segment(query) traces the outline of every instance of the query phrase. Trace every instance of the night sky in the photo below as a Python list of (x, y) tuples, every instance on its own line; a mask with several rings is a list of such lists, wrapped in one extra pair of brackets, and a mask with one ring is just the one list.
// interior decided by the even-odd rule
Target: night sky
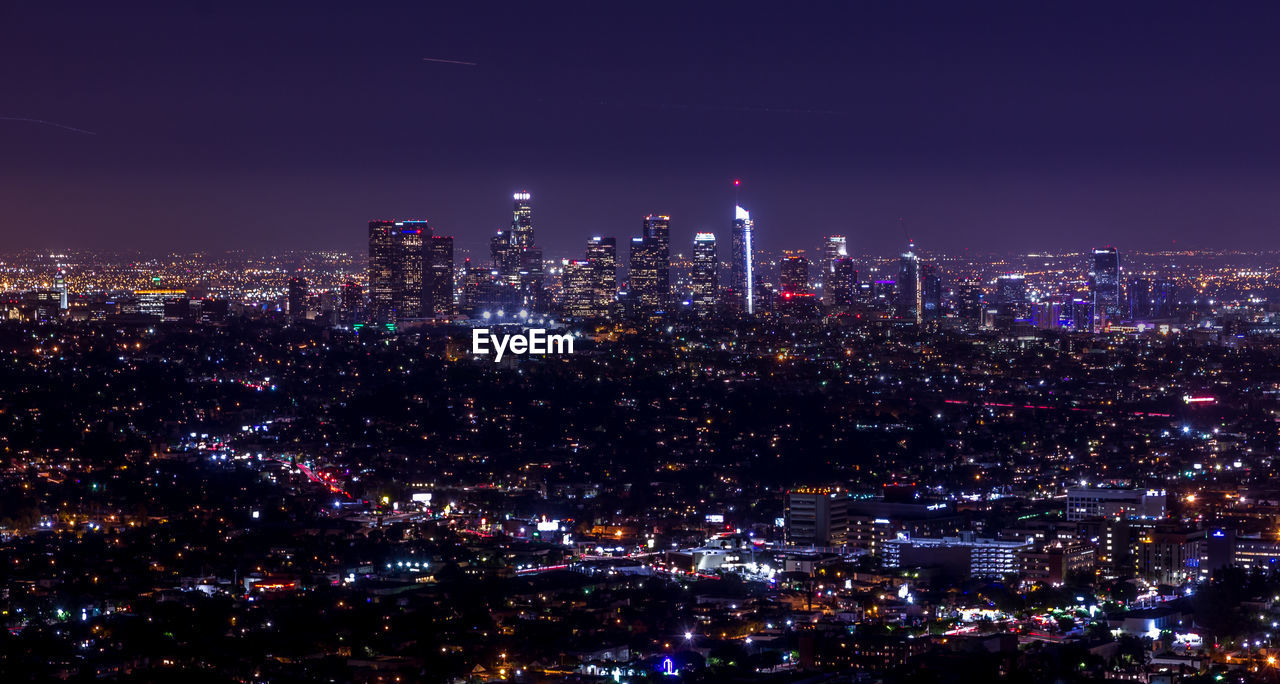
[(922, 247), (944, 250), (1082, 249), (1109, 243), (1128, 249), (1182, 247), (1280, 248), (1280, 3), (1078, 2), (621, 3), (489, 3), (81, 2), (3, 0), (0, 11), (0, 248), (252, 249), (333, 248), (362, 251), (369, 218), (427, 218), (462, 247), (476, 249), (509, 220), (511, 191), (532, 191), (537, 235), (548, 256), (576, 256), (590, 235), (633, 236), (646, 212), (671, 213), (673, 244), (684, 246), (698, 229), (726, 235), (738, 176), (764, 248), (812, 248), (823, 233), (846, 233), (854, 248), (889, 253), (902, 244), (899, 216)]

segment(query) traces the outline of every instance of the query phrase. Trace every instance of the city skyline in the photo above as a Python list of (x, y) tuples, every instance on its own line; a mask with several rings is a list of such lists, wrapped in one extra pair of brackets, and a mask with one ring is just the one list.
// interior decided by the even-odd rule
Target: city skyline
[(542, 3), (86, 2), (0, 2), (0, 236), (0, 681), (428, 684), (1045, 684), (1273, 684), (1280, 679), (1280, 192), (1280, 3), (1174, 0), (1054, 3), (850, 2)]

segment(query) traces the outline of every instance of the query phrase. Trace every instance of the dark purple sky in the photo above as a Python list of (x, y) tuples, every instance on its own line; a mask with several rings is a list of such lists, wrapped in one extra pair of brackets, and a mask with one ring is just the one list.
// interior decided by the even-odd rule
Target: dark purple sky
[[(887, 252), (900, 246), (899, 215), (922, 246), (948, 250), (1080, 248), (1111, 242), (1129, 250), (1167, 246), (1280, 247), (1280, 2), (1101, 2), (582, 3), (132, 2), (0, 1), (0, 117), (38, 119), (88, 131), (93, 135), (30, 121), (0, 120), (0, 248), (280, 249), (289, 247), (363, 249), (366, 221), (377, 217), (425, 217), (472, 249), (509, 218), (510, 192), (525, 187), (534, 193), (536, 234), (549, 255), (577, 254), (590, 234), (635, 235), (645, 212), (670, 213), (674, 243), (688, 242), (696, 229), (725, 233), (732, 209), (731, 178), (740, 177), (764, 247), (811, 247), (823, 233), (846, 232), (855, 247)], [(474, 66), (421, 61), (425, 57), (470, 61)]]

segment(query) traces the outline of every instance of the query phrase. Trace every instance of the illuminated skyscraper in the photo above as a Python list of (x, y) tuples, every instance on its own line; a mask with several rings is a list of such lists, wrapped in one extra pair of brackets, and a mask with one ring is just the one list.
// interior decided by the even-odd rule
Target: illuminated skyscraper
[(360, 284), (353, 280), (349, 280), (340, 287), (340, 299), (341, 321), (347, 324), (352, 324), (359, 320), (357, 316), (363, 308), (364, 291)]
[(651, 313), (660, 308), (658, 273), (656, 265), (659, 246), (656, 242), (647, 240), (643, 237), (631, 238), (629, 257), (628, 290), (638, 310), (643, 313)]
[(59, 267), (55, 276), (54, 282), (55, 288), (59, 293), (59, 306), (62, 311), (68, 310), (68, 290), (66, 282), (66, 271), (61, 267)]
[(485, 290), (493, 286), (491, 279), (493, 271), (478, 265), (473, 265), (468, 257), (464, 260), (463, 271), (463, 282), (459, 302), (459, 312), (472, 317), (482, 314), (485, 307)]
[(690, 277), (691, 304), (698, 313), (709, 313), (715, 306), (718, 299), (718, 272), (719, 266), (716, 249), (716, 239), (714, 233), (698, 232), (694, 238), (692, 265)]
[(308, 282), (306, 278), (300, 276), (289, 279), (287, 299), (289, 317), (296, 322), (305, 319), (308, 309), (307, 303), (308, 295)]
[(492, 269), (501, 275), (513, 277), (519, 272), (519, 251), (513, 243), (511, 230), (500, 230), (490, 238), (490, 252)]
[(590, 281), (592, 291), (591, 304), (592, 317), (607, 317), (613, 315), (615, 309), (617, 296), (617, 259), (616, 238), (596, 236), (588, 241), (585, 257), (591, 268)]
[(846, 256), (841, 256), (834, 259), (831, 265), (831, 271), (824, 277), (824, 299), (827, 306), (834, 308), (847, 308), (854, 305), (858, 290), (858, 275), (853, 258)]
[(433, 236), (428, 240), (427, 257), (427, 272), (426, 295), (424, 302), (425, 317), (446, 317), (454, 314), (454, 297), (455, 285), (454, 262), (454, 238), (450, 236)]
[(755, 313), (755, 284), (753, 239), (754, 225), (748, 211), (740, 206), (735, 206), (735, 216), (732, 226), (731, 263), (730, 267), (731, 283), (735, 304), (739, 310), (749, 315)]
[(1173, 316), (1178, 305), (1177, 296), (1177, 287), (1174, 282), (1166, 279), (1156, 279), (1152, 286), (1152, 315), (1157, 318), (1162, 318)]
[(567, 315), (582, 318), (591, 318), (596, 316), (594, 284), (595, 276), (595, 269), (589, 259), (569, 260), (564, 263), (562, 280), (563, 292), (562, 298), (564, 311)]
[(513, 194), (514, 205), (511, 229), (511, 242), (518, 247), (530, 247), (535, 244), (532, 220), (532, 211), (530, 202), (531, 194), (525, 190)]
[(1120, 280), (1120, 265), (1118, 252), (1115, 248), (1107, 247), (1093, 250), (1091, 277), (1093, 312), (1096, 327), (1100, 327), (1106, 322), (1119, 317), (1121, 313)]
[(848, 256), (847, 243), (845, 236), (837, 235), (827, 236), (822, 246), (822, 258), (820, 263), (818, 276), (822, 283), (824, 295), (826, 295), (827, 282), (834, 273), (836, 260)]
[(919, 261), (913, 250), (913, 245), (900, 256), (898, 275), (896, 281), (895, 308), (895, 318), (914, 323), (920, 323), (922, 314), (922, 297), (921, 278)]
[(1019, 273), (1003, 274), (997, 278), (996, 295), (995, 303), (1002, 314), (1016, 318), (1026, 318), (1029, 314), (1029, 303), (1027, 298), (1025, 276)]
[(1128, 279), (1126, 290), (1128, 298), (1128, 313), (1130, 320), (1143, 320), (1153, 316), (1154, 311), (1153, 302), (1153, 293), (1152, 280), (1145, 278)]
[(921, 266), (921, 319), (925, 321), (936, 320), (942, 317), (942, 282), (936, 263), (926, 263)]
[(848, 256), (847, 243), (846, 237), (841, 235), (833, 235), (827, 237), (824, 245), (824, 255), (823, 269), (824, 273), (833, 273), (835, 261), (840, 258)]
[(959, 284), (956, 291), (956, 299), (957, 313), (962, 320), (969, 323), (980, 323), (985, 303), (985, 297), (981, 281), (977, 279), (970, 279)]
[(808, 261), (802, 251), (784, 251), (784, 255), (779, 264), (779, 289), (782, 294), (800, 294), (809, 292), (809, 276)]
[(423, 273), (424, 269), (424, 239), (431, 237), (427, 221), (370, 221), (369, 226), (369, 276), (371, 321), (379, 323), (394, 323), (401, 320), (421, 317), (424, 291)]
[(543, 288), (545, 274), (541, 248), (535, 246), (530, 193), (526, 191), (513, 193), (514, 206), (510, 237), (515, 256), (511, 258), (515, 265), (515, 274), (506, 273), (502, 275), (514, 276), (514, 282), (519, 291), (519, 308), (529, 312), (544, 311), (546, 304)]
[(631, 240), (630, 258), (629, 291), (641, 313), (652, 314), (663, 311), (667, 308), (670, 298), (669, 216), (651, 215), (644, 219), (642, 236)]
[(502, 307), (531, 312), (546, 310), (546, 298), (543, 289), (545, 273), (541, 249), (535, 245), (532, 219), (531, 196), (527, 191), (513, 193), (513, 215), (510, 227), (499, 231), (490, 239), (490, 251), (496, 283), (500, 286), (510, 288), (512, 292), (502, 294), (497, 298), (506, 303)]

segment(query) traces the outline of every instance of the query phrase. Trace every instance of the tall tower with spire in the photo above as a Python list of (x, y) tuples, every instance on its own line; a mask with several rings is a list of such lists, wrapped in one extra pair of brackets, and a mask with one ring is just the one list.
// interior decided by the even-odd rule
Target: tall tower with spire
[[(754, 238), (754, 226), (749, 211), (736, 202), (731, 232), (730, 281), (736, 308), (741, 312), (751, 315), (755, 313), (755, 297)], [(739, 180), (734, 180), (735, 199), (741, 184)]]

